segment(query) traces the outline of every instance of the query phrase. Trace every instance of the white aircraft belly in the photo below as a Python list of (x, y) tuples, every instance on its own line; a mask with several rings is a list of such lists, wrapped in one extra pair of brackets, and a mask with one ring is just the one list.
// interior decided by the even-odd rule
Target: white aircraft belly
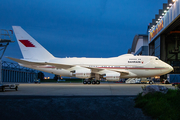
[(35, 67), (37, 66), (22, 65), (25, 67), (26, 67), (34, 69), (41, 71), (42, 71), (54, 74), (63, 76), (72, 77), (72, 73), (69, 71), (63, 69), (49, 68)]

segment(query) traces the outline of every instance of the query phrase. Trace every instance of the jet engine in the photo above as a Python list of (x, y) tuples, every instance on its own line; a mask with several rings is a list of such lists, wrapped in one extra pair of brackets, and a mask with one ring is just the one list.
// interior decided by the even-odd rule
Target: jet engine
[(106, 73), (106, 80), (109, 81), (119, 81), (120, 79), (120, 73), (114, 72), (112, 73)]
[(81, 78), (85, 78), (83, 79), (87, 78), (91, 78), (91, 70), (86, 68), (79, 68), (81, 69), (77, 69), (73, 71), (72, 72), (71, 70), (73, 77)]

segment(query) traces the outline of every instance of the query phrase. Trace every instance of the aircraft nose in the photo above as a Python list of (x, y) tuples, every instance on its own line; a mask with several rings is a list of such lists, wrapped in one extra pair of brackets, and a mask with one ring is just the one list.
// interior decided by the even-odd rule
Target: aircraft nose
[(174, 70), (174, 69), (171, 65), (167, 64), (168, 66), (168, 71), (170, 72)]
[(174, 71), (174, 68), (171, 66), (169, 66), (170, 71)]

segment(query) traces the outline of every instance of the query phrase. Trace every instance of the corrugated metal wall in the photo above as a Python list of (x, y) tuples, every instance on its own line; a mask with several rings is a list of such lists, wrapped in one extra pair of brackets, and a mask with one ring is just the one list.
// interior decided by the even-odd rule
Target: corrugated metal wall
[(34, 79), (37, 78), (37, 73), (38, 71), (31, 69), (23, 67), (22, 67), (16, 63), (12, 63), (4, 61), (2, 63), (2, 82), (27, 82), (25, 83), (30, 82), (34, 82)]

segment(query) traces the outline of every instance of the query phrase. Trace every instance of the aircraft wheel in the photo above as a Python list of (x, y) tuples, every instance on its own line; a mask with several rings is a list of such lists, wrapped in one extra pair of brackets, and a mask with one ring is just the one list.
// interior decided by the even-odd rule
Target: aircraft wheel
[(87, 84), (87, 81), (83, 81), (83, 84)]
[(100, 84), (100, 81), (96, 81), (96, 84)]
[(96, 84), (96, 81), (92, 81), (92, 84)]
[(86, 82), (89, 84), (91, 84), (91, 81)]

